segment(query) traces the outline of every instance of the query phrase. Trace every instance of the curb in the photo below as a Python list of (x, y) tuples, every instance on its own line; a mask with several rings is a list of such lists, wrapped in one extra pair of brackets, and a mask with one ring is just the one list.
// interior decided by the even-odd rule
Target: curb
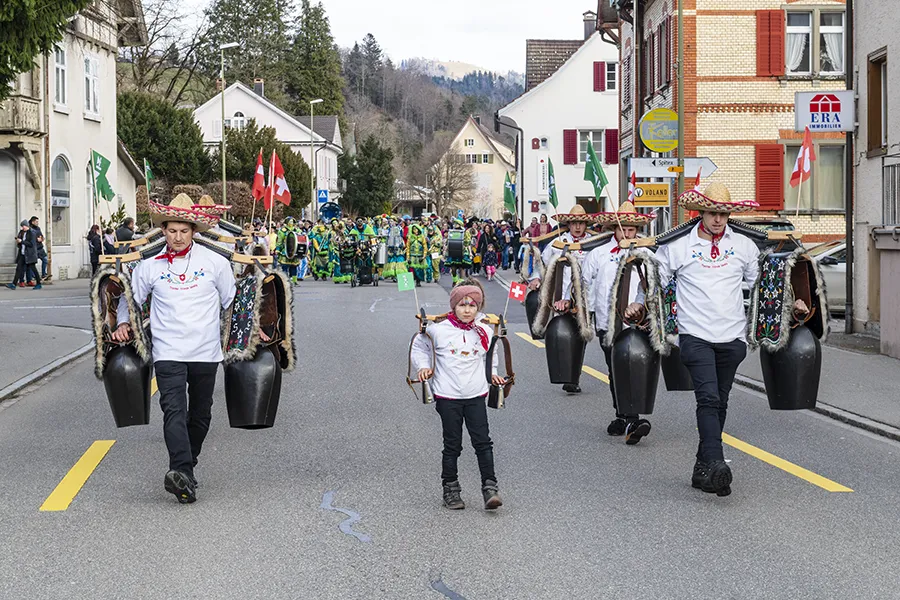
[(31, 384), (58, 369), (92, 351), (96, 347), (93, 341), (67, 355), (63, 356), (26, 376), (1, 389), (0, 390), (0, 402), (3, 402)]
[[(817, 402), (816, 406), (812, 411), (844, 423), (896, 441), (900, 441), (900, 429), (839, 408), (822, 402)], [(742, 387), (764, 394), (766, 391), (763, 383), (739, 374), (735, 378), (735, 383)]]

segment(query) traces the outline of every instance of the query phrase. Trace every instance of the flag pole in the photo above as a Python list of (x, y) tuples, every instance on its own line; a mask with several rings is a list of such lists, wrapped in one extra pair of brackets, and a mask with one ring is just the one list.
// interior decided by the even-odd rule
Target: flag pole
[[(799, 217), (799, 213), (801, 201), (802, 184), (804, 179), (801, 165), (800, 179), (798, 184), (797, 205), (795, 213), (795, 219)], [(812, 161), (810, 161), (810, 177), (811, 175), (812, 165)], [(801, 146), (801, 154), (804, 152)]]
[(270, 197), (270, 203), (268, 215), (269, 227), (268, 227), (270, 236), (272, 232), (272, 221), (274, 205), (274, 165), (275, 149), (273, 148), (272, 158), (270, 162), (269, 182), (268, 193)]
[[(97, 189), (94, 165), (94, 151), (90, 147), (89, 152), (91, 158), (90, 162), (91, 168), (92, 192), (93, 196), (92, 200), (95, 214), (95, 222), (101, 229), (101, 236), (106, 235), (104, 234), (102, 227), (102, 220), (99, 215), (98, 206)], [(105, 247), (102, 241), (104, 239), (101, 237), (101, 253), (105, 256)], [(116, 229), (113, 227), (115, 241)]]

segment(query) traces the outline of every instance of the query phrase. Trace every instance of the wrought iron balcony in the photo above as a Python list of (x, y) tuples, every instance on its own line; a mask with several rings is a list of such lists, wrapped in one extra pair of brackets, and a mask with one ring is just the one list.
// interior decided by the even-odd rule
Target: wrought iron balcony
[(0, 104), (0, 132), (40, 136), (44, 135), (41, 117), (40, 100), (18, 95), (13, 95)]

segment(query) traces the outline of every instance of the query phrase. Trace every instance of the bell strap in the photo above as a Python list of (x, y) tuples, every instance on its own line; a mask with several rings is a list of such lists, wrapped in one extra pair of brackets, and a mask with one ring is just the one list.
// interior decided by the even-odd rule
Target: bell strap
[(436, 360), (436, 355), (434, 347), (434, 339), (425, 331), (423, 326), (422, 330), (414, 334), (411, 339), (409, 346), (408, 361), (408, 366), (406, 380), (407, 384), (416, 398), (419, 399), (413, 384), (422, 382), (418, 378), (414, 380), (411, 376), (412, 374), (412, 351), (416, 338), (420, 335), (427, 337), (430, 341), (431, 352), (432, 356), (431, 366), (432, 370), (434, 369)]
[(506, 376), (503, 386), (505, 398), (509, 396), (511, 389), (515, 382), (515, 373), (513, 372), (511, 348), (508, 338), (504, 335), (495, 335), (492, 338), (485, 362), (485, 373), (488, 386), (493, 385), (492, 378), (493, 372), (492, 365), (494, 352), (498, 342), (503, 345)]

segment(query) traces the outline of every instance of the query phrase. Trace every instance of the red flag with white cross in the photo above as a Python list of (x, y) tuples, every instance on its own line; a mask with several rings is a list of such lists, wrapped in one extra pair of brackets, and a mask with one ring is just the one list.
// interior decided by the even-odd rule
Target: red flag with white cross
[(508, 298), (521, 302), (524, 302), (527, 291), (526, 285), (522, 283), (516, 282), (511, 282), (509, 292)]
[(272, 164), (274, 185), (273, 192), (274, 198), (285, 205), (290, 205), (291, 199), (291, 195), (285, 177), (285, 172), (277, 155), (273, 151), (273, 160)]
[(252, 195), (255, 201), (263, 200), (266, 187), (263, 166), (262, 148), (259, 153), (252, 186)]

